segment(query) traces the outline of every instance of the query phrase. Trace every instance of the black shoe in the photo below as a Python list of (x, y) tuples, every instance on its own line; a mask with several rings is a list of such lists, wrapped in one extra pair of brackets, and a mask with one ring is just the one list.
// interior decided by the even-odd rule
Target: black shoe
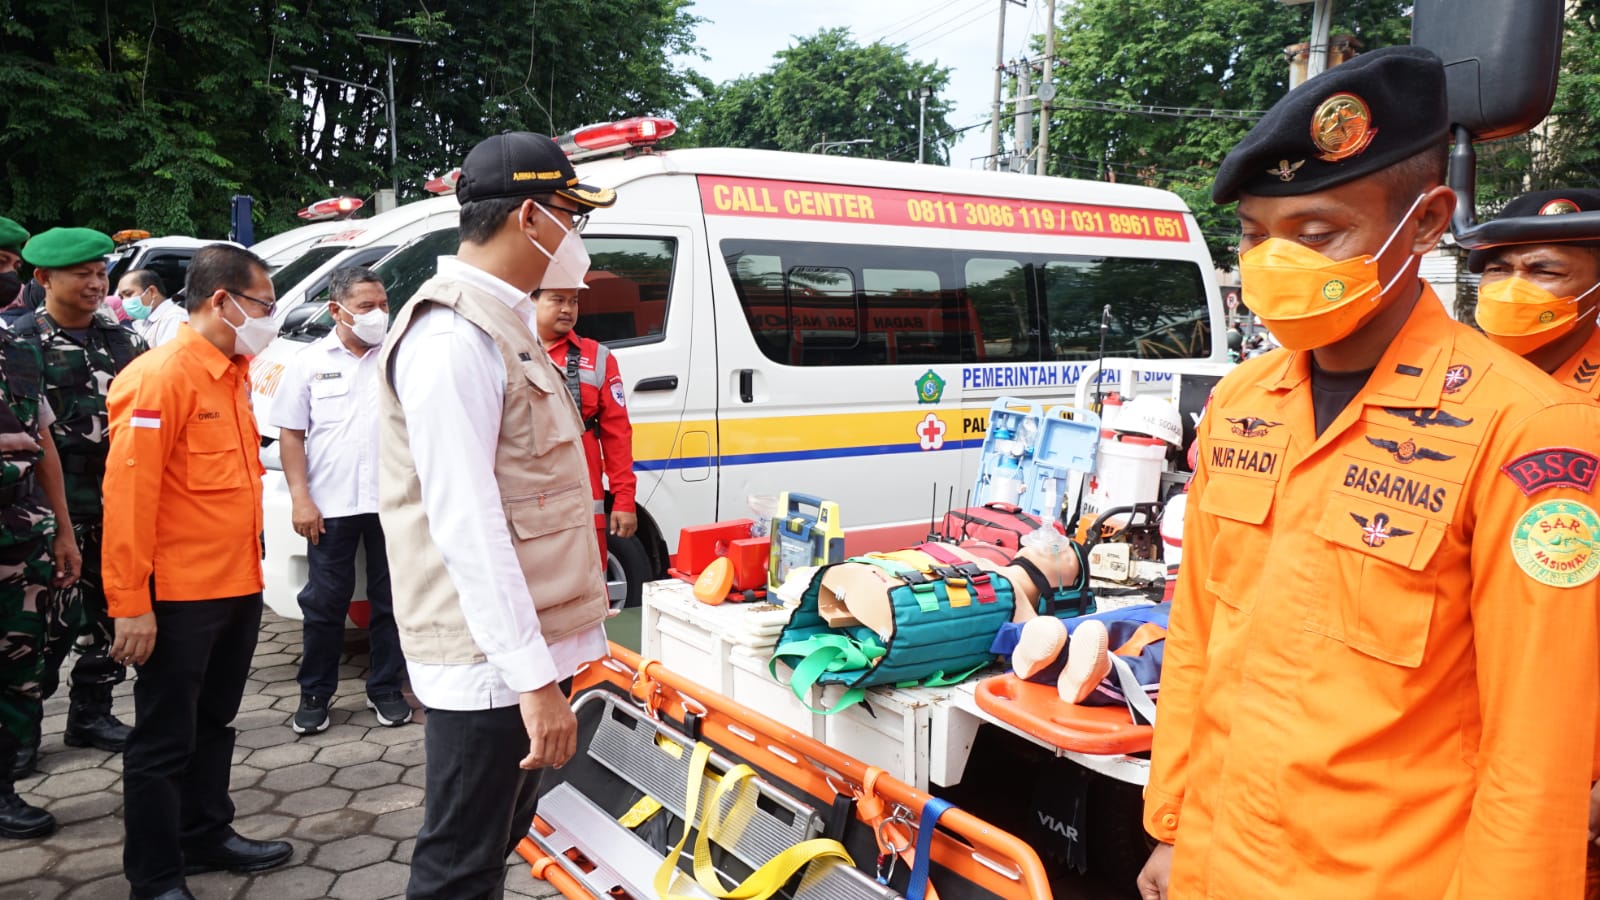
[(329, 727), (330, 723), (328, 705), (330, 698), (307, 694), (302, 694), (300, 705), (291, 723), (294, 732), (301, 735), (321, 733)]
[(29, 745), (18, 747), (14, 752), (10, 771), (13, 778), (18, 780), (28, 777), (37, 773), (37, 763), (39, 748), (39, 744), (36, 742)]
[(19, 797), (9, 785), (0, 785), (0, 838), (25, 839), (41, 837), (54, 832), (57, 826), (55, 818), (47, 811), (30, 805)]
[(367, 696), (366, 706), (375, 712), (378, 722), (385, 727), (398, 727), (411, 721), (412, 709), (400, 692), (387, 693)]
[(274, 868), (289, 860), (293, 852), (292, 845), (284, 841), (256, 841), (234, 834), (218, 844), (204, 851), (185, 849), (185, 875), (190, 875), (222, 870), (238, 873), (254, 873)]
[(180, 887), (167, 890), (155, 895), (140, 895), (136, 892), (130, 891), (130, 900), (197, 900), (194, 894), (189, 891), (185, 885)]
[(69, 707), (63, 738), (66, 745), (73, 747), (91, 747), (119, 754), (123, 750), (132, 728), (114, 717), (110, 710), (109, 698), (103, 704), (97, 700), (81, 700), (74, 698)]

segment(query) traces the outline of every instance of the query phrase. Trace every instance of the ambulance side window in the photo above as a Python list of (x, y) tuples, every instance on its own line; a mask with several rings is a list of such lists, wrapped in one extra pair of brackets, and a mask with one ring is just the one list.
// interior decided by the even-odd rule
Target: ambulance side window
[(1196, 263), (1178, 260), (1119, 258), (1052, 259), (1043, 266), (1042, 281), (1048, 337), (1055, 360), (1087, 360), (1096, 358), (1100, 350), (1100, 323), (1105, 306), (1112, 308), (1105, 349), (1108, 356), (1143, 358), (1204, 358), (1210, 354), (1212, 335), (1202, 274)]
[(580, 334), (614, 347), (651, 343), (662, 340), (671, 291), (677, 243), (671, 238), (584, 235), (584, 244), (591, 258), (591, 269), (586, 279), (587, 289), (580, 293), (579, 319), (574, 329)]
[(974, 346), (971, 353), (963, 356), (963, 362), (1039, 361), (1037, 295), (1034, 285), (1037, 266), (1017, 259), (977, 257), (965, 260), (964, 275), (966, 291), (976, 316), (981, 337), (981, 346)]

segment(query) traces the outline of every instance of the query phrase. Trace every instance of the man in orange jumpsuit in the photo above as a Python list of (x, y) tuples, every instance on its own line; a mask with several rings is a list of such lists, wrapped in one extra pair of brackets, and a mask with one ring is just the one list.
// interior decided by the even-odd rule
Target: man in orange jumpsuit
[[(1600, 303), (1600, 239), (1504, 246), (1472, 251), (1468, 257), (1468, 270), (1482, 275), (1476, 312), (1477, 323), (1492, 340), (1529, 360), (1564, 384), (1600, 401), (1600, 331), (1595, 316)], [(1541, 215), (1559, 215), (1600, 210), (1600, 190), (1560, 189), (1531, 192), (1515, 199), (1500, 213), (1502, 218)], [(1586, 899), (1600, 900), (1600, 849), (1594, 842), (1600, 835), (1600, 784), (1591, 789)]]
[(626, 393), (615, 358), (603, 343), (579, 336), (574, 329), (579, 312), (579, 288), (543, 288), (535, 293), (537, 334), (554, 362), (565, 371), (568, 388), (577, 404), (585, 427), (584, 443), (595, 500), (595, 520), (602, 563), (607, 557), (607, 519), (605, 493), (608, 487), (612, 497), (608, 531), (621, 538), (631, 537), (637, 532), (636, 479), (633, 469), (631, 424), (626, 409)]
[[(1212, 194), (1217, 203), (1238, 200), (1243, 298), (1285, 348), (1241, 364), (1217, 385), (1201, 428), (1199, 460), (1186, 517), (1185, 554), (1168, 640), (1144, 823), (1160, 843), (1138, 880), (1145, 898), (1441, 898), (1578, 897), (1600, 694), (1594, 449), (1600, 445), (1600, 408), (1448, 315), (1416, 267), (1448, 227), (1455, 199), (1443, 181), (1446, 127), (1443, 65), (1426, 49), (1399, 47), (1368, 53), (1308, 81), (1277, 103), (1221, 165)], [(1568, 453), (1559, 472), (1542, 461)]]

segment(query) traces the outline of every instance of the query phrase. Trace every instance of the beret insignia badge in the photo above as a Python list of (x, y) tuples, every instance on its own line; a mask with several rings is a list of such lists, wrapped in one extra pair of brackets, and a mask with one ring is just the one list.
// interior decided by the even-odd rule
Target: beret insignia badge
[(1317, 157), (1324, 162), (1338, 162), (1359, 155), (1369, 146), (1379, 130), (1373, 126), (1370, 110), (1363, 99), (1353, 93), (1337, 93), (1324, 100), (1313, 113), (1311, 127), (1312, 141), (1321, 152)]
[(1298, 170), (1305, 164), (1304, 159), (1291, 164), (1286, 158), (1279, 162), (1278, 168), (1272, 168), (1267, 170), (1269, 174), (1276, 176), (1283, 182), (1292, 182)]
[(1538, 214), (1542, 216), (1567, 214), (1580, 212), (1578, 205), (1571, 200), (1563, 199), (1556, 199), (1548, 202), (1541, 207)]

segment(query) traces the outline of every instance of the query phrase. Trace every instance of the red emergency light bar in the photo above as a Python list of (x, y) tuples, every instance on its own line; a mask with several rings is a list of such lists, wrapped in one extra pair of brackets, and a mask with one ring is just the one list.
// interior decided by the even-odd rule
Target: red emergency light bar
[(624, 149), (645, 149), (671, 136), (677, 129), (676, 123), (669, 119), (657, 117), (637, 117), (614, 122), (588, 126), (553, 138), (570, 159), (578, 160), (615, 152)]
[(297, 212), (298, 217), (308, 221), (319, 221), (344, 218), (349, 216), (363, 207), (364, 203), (363, 199), (352, 197), (337, 197), (321, 200)]
[(454, 193), (461, 173), (458, 167), (443, 174), (429, 179), (425, 182), (424, 189), (431, 194), (444, 195)]

